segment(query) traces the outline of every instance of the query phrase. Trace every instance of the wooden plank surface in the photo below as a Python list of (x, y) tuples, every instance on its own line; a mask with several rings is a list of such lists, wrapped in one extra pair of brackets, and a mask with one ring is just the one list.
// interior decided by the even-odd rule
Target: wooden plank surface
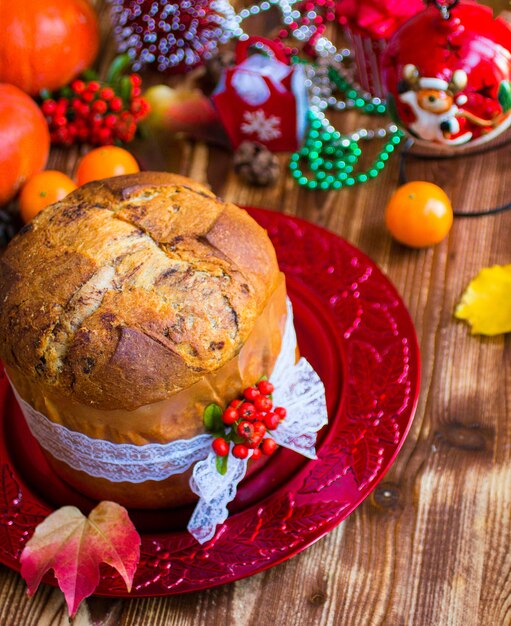
[[(448, 239), (432, 249), (417, 251), (407, 250), (394, 243), (383, 228), (383, 206), (397, 184), (397, 159), (393, 160), (380, 178), (357, 188), (330, 193), (308, 192), (298, 188), (286, 174), (286, 156), (281, 157), (283, 174), (275, 188), (260, 190), (244, 186), (232, 172), (230, 153), (198, 143), (182, 143), (172, 157), (172, 169), (210, 183), (215, 192), (240, 204), (257, 205), (299, 216), (329, 228), (361, 248), (381, 266), (400, 291), (416, 325), (422, 353), (423, 376), (421, 396), (413, 428), (395, 464), (373, 494), (342, 526), (290, 561), (248, 579), (204, 592), (175, 597), (134, 600), (89, 599), (82, 605), (74, 624), (89, 625), (270, 626), (462, 625), (467, 626), (511, 624), (511, 336), (491, 338), (472, 337), (466, 325), (453, 319), (453, 309), (468, 281), (485, 265), (511, 263), (511, 212), (485, 218), (456, 220)], [(412, 161), (409, 167), (409, 178), (433, 180), (445, 187), (457, 208), (472, 209), (493, 206), (511, 200), (510, 147), (504, 147), (481, 156), (451, 161)], [(30, 601), (21, 577), (0, 565), (0, 625), (46, 626), (69, 623), (61, 592), (44, 585)], [(49, 166), (73, 173), (80, 150), (54, 151)], [(353, 128), (372, 122), (353, 113), (337, 117), (338, 127)], [(109, 47), (102, 52), (101, 65), (105, 65), (113, 52)], [(101, 7), (105, 36), (109, 28), (106, 11)]]

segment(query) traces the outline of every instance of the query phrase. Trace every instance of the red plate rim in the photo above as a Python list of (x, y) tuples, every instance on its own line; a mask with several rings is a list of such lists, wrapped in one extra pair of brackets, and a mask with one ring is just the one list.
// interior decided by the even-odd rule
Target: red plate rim
[[(186, 531), (142, 534), (141, 559), (132, 590), (129, 594), (118, 574), (107, 566), (101, 568), (101, 581), (95, 595), (119, 597), (161, 596), (196, 591), (244, 578), (280, 563), (297, 554), (322, 537), (341, 522), (370, 494), (392, 464), (409, 431), (417, 405), (420, 385), (420, 362), (418, 342), (412, 320), (394, 286), (365, 254), (333, 233), (299, 218), (259, 208), (246, 209), (266, 229), (275, 246), (280, 266), (287, 278), (291, 297), (294, 302), (300, 346), (306, 343), (305, 355), (321, 374), (326, 386), (330, 422), (318, 441), (318, 461), (305, 461), (287, 450), (249, 479), (234, 503), (233, 512), (212, 541), (201, 547)], [(0, 370), (0, 523), (0, 561), (19, 572), (21, 550), (37, 525), (54, 509), (25, 482), (6, 444), (6, 409), (12, 397), (7, 381)], [(52, 574), (43, 580), (50, 584), (57, 584)], [(301, 327), (312, 329), (313, 337), (307, 337)], [(342, 377), (342, 390), (332, 382)], [(315, 340), (319, 343), (321, 355), (317, 354)], [(274, 491), (267, 492), (273, 483), (277, 485)]]

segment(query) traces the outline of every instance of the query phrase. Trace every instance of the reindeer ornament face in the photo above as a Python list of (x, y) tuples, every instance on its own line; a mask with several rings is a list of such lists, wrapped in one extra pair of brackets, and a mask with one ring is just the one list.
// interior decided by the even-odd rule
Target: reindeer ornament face
[(446, 91), (441, 88), (437, 89), (422, 89), (417, 92), (417, 101), (420, 108), (426, 111), (429, 111), (436, 114), (441, 114), (450, 110), (454, 101), (452, 96)]
[(436, 6), (431, 5), (411, 19), (399, 29), (390, 41), (383, 59), (383, 77), (386, 85), (389, 108), (397, 122), (419, 140), (435, 143), (445, 147), (453, 147), (489, 141), (511, 125), (511, 28), (503, 21), (494, 19), (490, 8), (461, 1), (442, 14)]
[(461, 132), (459, 119), (463, 114), (463, 109), (459, 108), (468, 101), (465, 95), (457, 95), (467, 84), (467, 74), (462, 70), (455, 70), (449, 83), (442, 79), (433, 77), (421, 77), (418, 69), (415, 65), (407, 64), (404, 68), (402, 81), (398, 84), (399, 100), (410, 108), (415, 118), (408, 126), (410, 132), (419, 138), (429, 141), (434, 141), (447, 145), (460, 145), (471, 140), (473, 134), (469, 131)]

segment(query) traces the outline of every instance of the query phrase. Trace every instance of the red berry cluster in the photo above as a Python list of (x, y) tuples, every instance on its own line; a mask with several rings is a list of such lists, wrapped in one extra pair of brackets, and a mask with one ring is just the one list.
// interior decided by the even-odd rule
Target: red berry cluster
[[(41, 108), (49, 126), (51, 139), (54, 144), (71, 145), (77, 142), (87, 142), (93, 145), (108, 145), (117, 142), (130, 142), (134, 137), (137, 127), (137, 123), (147, 115), (149, 108), (147, 101), (141, 96), (141, 77), (135, 73), (125, 77), (129, 82), (128, 95), (122, 98), (111, 85), (94, 80), (86, 81), (76, 80), (57, 94), (42, 101)], [(123, 85), (126, 92), (126, 80)]]
[(270, 455), (277, 449), (277, 444), (273, 438), (263, 436), (269, 431), (275, 430), (280, 423), (286, 416), (286, 409), (282, 407), (273, 407), (271, 396), (274, 389), (273, 385), (267, 380), (260, 380), (255, 387), (249, 387), (243, 391), (244, 400), (237, 399), (232, 401), (222, 414), (222, 423), (231, 429), (226, 437), (216, 437), (211, 445), (217, 456), (222, 457), (228, 455), (230, 447), (229, 441), (235, 442), (232, 452), (234, 457), (242, 459), (247, 458), (250, 448), (252, 452), (251, 459), (258, 460), (263, 454)]

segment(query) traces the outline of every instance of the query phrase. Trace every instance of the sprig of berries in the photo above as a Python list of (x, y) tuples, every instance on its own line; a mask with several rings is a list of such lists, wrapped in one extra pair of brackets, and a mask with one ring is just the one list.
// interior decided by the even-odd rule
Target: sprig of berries
[(149, 104), (141, 95), (141, 77), (137, 74), (124, 74), (131, 60), (124, 55), (113, 60), (105, 81), (99, 81), (94, 73), (89, 71), (86, 79), (78, 79), (55, 93), (42, 92), (41, 109), (48, 123), (52, 143), (69, 146), (75, 143), (89, 143), (93, 145), (108, 145), (120, 142), (127, 143), (134, 138), (138, 124), (149, 112)]
[(252, 449), (251, 459), (258, 460), (263, 454), (268, 456), (274, 453), (278, 446), (274, 439), (267, 434), (276, 429), (286, 416), (286, 409), (282, 407), (274, 407), (271, 395), (275, 389), (267, 379), (262, 379), (254, 386), (246, 388), (243, 392), (243, 399), (234, 399), (224, 411), (216, 404), (209, 405), (204, 414), (204, 422), (207, 429), (213, 432), (216, 436), (212, 443), (212, 447), (217, 456), (217, 468), (221, 474), (225, 474), (227, 467), (227, 459), (230, 449), (230, 443), (234, 443), (232, 450), (233, 456), (240, 459), (246, 459)]

